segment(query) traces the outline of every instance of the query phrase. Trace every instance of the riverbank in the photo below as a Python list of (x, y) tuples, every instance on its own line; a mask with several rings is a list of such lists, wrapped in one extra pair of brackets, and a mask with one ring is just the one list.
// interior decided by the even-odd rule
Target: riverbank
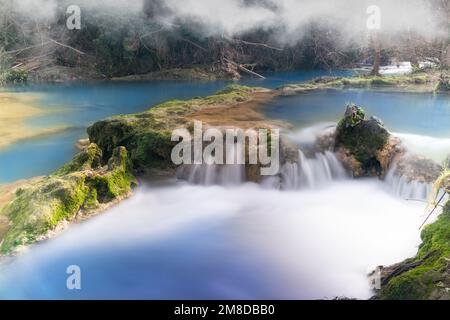
[(0, 85), (11, 84), (29, 84), (56, 83), (106, 81), (157, 81), (161, 80), (200, 81), (234, 80), (238, 80), (242, 77), (235, 69), (231, 68), (226, 69), (220, 66), (208, 65), (195, 65), (187, 67), (164, 69), (140, 74), (139, 73), (119, 76), (108, 76), (94, 69), (85, 66), (73, 67), (53, 64), (34, 69), (31, 65), (31, 72), (26, 70), (30, 68), (29, 66), (23, 70), (20, 69), (7, 72), (0, 76)]
[(450, 91), (448, 90), (449, 76), (448, 71), (429, 70), (417, 72), (409, 75), (383, 76), (385, 77), (376, 76), (335, 77), (322, 77), (306, 83), (298, 84), (292, 84), (281, 87), (279, 90), (283, 95), (291, 95), (318, 90), (331, 89), (362, 88), (368, 88), (388, 90), (397, 90), (407, 92), (417, 92), (422, 93), (439, 92), (446, 93)]

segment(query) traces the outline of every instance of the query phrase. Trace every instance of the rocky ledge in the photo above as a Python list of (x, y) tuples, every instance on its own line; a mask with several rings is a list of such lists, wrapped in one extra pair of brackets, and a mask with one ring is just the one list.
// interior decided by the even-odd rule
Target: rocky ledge
[(4, 221), (4, 230), (0, 244), (0, 253), (7, 254), (18, 250), (22, 247), (44, 239), (63, 222), (77, 220), (94, 213), (115, 200), (121, 199), (130, 194), (132, 188), (136, 181), (131, 170), (131, 164), (129, 160), (127, 150), (123, 147), (118, 147), (114, 149), (109, 159), (104, 162), (101, 149), (96, 144), (90, 144), (87, 148), (68, 163), (48, 177), (39, 178), (32, 182), (17, 186), (11, 201), (1, 208), (0, 216)]

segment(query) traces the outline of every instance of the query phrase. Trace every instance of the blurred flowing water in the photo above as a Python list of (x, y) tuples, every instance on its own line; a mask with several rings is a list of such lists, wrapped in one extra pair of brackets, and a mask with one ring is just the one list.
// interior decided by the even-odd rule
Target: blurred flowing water
[[(142, 187), (134, 197), (109, 211), (84, 223), (72, 226), (57, 238), (38, 245), (12, 262), (0, 268), (0, 298), (92, 299), (97, 298), (126, 299), (319, 299), (340, 296), (368, 299), (372, 293), (365, 275), (379, 264), (392, 264), (414, 254), (420, 241), (417, 229), (424, 217), (423, 205), (405, 201), (386, 192), (381, 182), (371, 180), (363, 181), (334, 181), (321, 189), (296, 191), (281, 191), (250, 184), (232, 187), (191, 185), (179, 182), (175, 185)], [(82, 290), (69, 291), (66, 287), (66, 267), (77, 264), (81, 268)]]
[[(393, 264), (414, 255), (420, 242), (419, 227), (425, 217), (425, 203), (405, 201), (406, 193), (416, 196), (422, 192), (424, 186), (407, 186), (399, 177), (389, 176), (387, 183), (373, 179), (352, 180), (332, 152), (318, 153), (308, 158), (299, 148), (299, 163), (286, 164), (279, 174), (260, 185), (243, 183), (243, 168), (239, 166), (222, 167), (200, 166), (185, 168), (182, 180), (154, 181), (136, 190), (136, 195), (105, 213), (82, 223), (74, 225), (54, 239), (36, 245), (19, 257), (0, 264), (0, 298), (69, 299), (320, 299), (342, 296), (365, 299), (373, 295), (366, 275), (377, 266)], [(391, 130), (406, 137), (412, 150), (427, 153), (433, 150), (433, 157), (441, 159), (449, 150), (450, 106), (447, 96), (359, 90), (331, 91), (279, 98), (267, 106), (264, 111), (271, 117), (289, 120), (295, 127), (290, 137), (300, 146), (312, 143), (317, 135), (333, 127), (343, 112), (345, 103), (352, 101), (364, 105), (367, 112), (383, 119)], [(82, 289), (71, 291), (66, 288), (66, 268), (71, 265), (80, 265)], [(94, 116), (79, 122), (80, 126), (94, 120)], [(115, 91), (126, 84), (113, 84), (111, 90)]]

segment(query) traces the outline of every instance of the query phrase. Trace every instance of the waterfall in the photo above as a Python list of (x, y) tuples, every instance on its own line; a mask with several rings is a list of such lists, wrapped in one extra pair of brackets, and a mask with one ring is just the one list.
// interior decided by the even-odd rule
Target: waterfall
[(305, 188), (316, 188), (327, 185), (330, 181), (347, 178), (346, 172), (342, 165), (333, 153), (329, 151), (325, 151), (324, 153), (317, 153), (314, 158), (307, 158), (302, 151), (299, 150), (299, 163), (286, 163), (282, 168), (280, 173), (281, 179), (281, 188), (285, 190), (293, 190)]
[[(211, 157), (209, 157), (201, 164), (184, 165), (179, 168), (177, 172), (177, 178), (187, 181), (192, 184), (209, 186), (214, 185), (222, 185), (226, 186), (233, 185), (238, 185), (245, 182), (245, 165), (237, 164), (206, 164), (213, 162)], [(245, 152), (243, 147), (237, 143), (233, 143), (231, 147), (227, 148), (228, 153), (226, 156), (227, 163), (237, 163), (237, 159)]]
[(408, 179), (403, 176), (396, 175), (397, 167), (395, 163), (389, 170), (385, 178), (385, 182), (393, 195), (400, 197), (404, 199), (417, 200), (421, 200), (426, 201), (428, 198), (428, 196), (432, 190), (432, 184)]

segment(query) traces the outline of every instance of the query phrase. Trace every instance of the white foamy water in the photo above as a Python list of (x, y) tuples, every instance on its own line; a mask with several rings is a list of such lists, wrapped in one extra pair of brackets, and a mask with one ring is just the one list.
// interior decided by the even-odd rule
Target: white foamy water
[[(418, 228), (424, 217), (423, 204), (405, 201), (386, 193), (381, 182), (371, 180), (363, 181), (336, 181), (323, 188), (315, 190), (291, 191), (268, 190), (252, 184), (229, 188), (214, 186), (210, 187), (186, 185), (140, 189), (134, 197), (103, 215), (71, 228), (58, 238), (38, 246), (0, 272), (0, 297), (53, 298), (183, 298), (263, 299), (268, 298), (317, 299), (339, 296), (368, 298), (372, 295), (366, 276), (370, 269), (382, 264), (389, 265), (414, 255), (420, 242)], [(80, 265), (85, 275), (83, 290), (73, 293), (65, 290), (65, 267), (72, 264)]]
[[(333, 153), (329, 151), (318, 153), (312, 158), (307, 158), (302, 151), (299, 151), (299, 163), (286, 163), (281, 169), (279, 178), (271, 177), (268, 179), (275, 189), (277, 185), (283, 190), (312, 189), (323, 187), (335, 180), (340, 180), (346, 178), (347, 174), (341, 164)], [(266, 181), (264, 185), (268, 185)]]
[(428, 136), (411, 134), (401, 133), (392, 133), (396, 136), (399, 137), (406, 148), (412, 153), (421, 155), (429, 158), (441, 164), (450, 154), (450, 138), (440, 138)]
[[(424, 200), (430, 186), (407, 181), (393, 174), (394, 167), (383, 182), (373, 179), (351, 180), (333, 153), (328, 151), (309, 157), (299, 150), (299, 162), (285, 164), (278, 175), (267, 179), (260, 185), (244, 183), (245, 169), (240, 165), (222, 166), (195, 165), (182, 168), (178, 174), (187, 182), (174, 182), (164, 186), (141, 187), (134, 197), (107, 212), (86, 222), (72, 227), (56, 239), (39, 245), (11, 263), (0, 268), (0, 298), (67, 298), (230, 299), (321, 299), (341, 296), (364, 299), (373, 295), (366, 275), (377, 266), (394, 264), (414, 255), (421, 241), (419, 227), (425, 218), (425, 203), (405, 199)], [(79, 265), (84, 275), (83, 290), (75, 292), (65, 290), (66, 268), (70, 265)], [(333, 127), (328, 124), (322, 124), (301, 131), (293, 135), (299, 145), (311, 145), (319, 132)]]
[(427, 183), (411, 180), (413, 181), (408, 181), (406, 177), (396, 175), (397, 166), (394, 164), (388, 172), (384, 180), (389, 189), (394, 195), (406, 200), (412, 200), (427, 201), (432, 190), (433, 186), (431, 183)]

